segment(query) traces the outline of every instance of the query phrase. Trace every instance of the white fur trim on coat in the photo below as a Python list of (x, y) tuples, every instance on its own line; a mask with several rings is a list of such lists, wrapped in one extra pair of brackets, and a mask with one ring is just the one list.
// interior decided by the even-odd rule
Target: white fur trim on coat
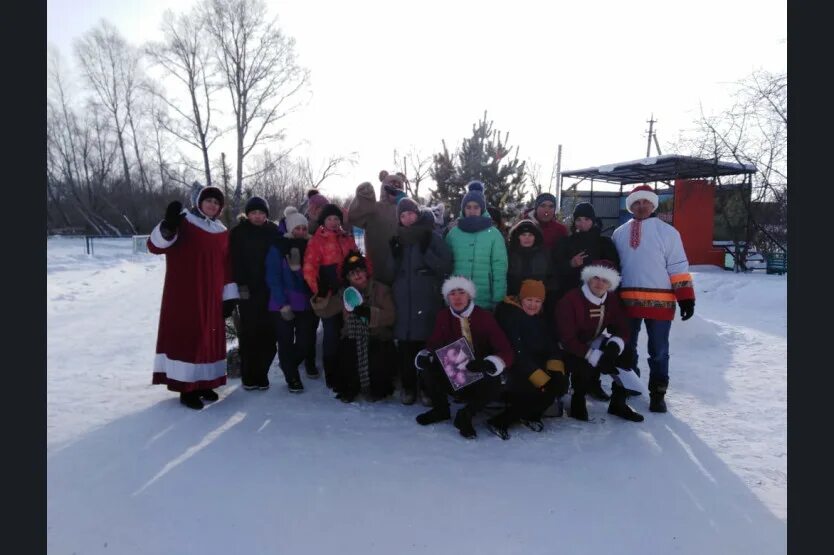
[(624, 340), (616, 336), (611, 336), (608, 340), (608, 342), (612, 342), (618, 346), (619, 348), (619, 354), (622, 354), (624, 349)]
[(501, 374), (506, 366), (503, 360), (499, 356), (491, 355), (484, 358), (494, 364), (496, 368), (496, 372), (492, 373), (486, 372), (491, 376), (497, 376)]
[(233, 282), (225, 285), (222, 294), (222, 301), (234, 299), (239, 299), (240, 297), (239, 291), (237, 283)]
[(584, 267), (581, 273), (581, 278), (584, 283), (588, 283), (592, 277), (598, 277), (607, 280), (610, 284), (608, 291), (613, 291), (620, 285), (620, 274), (615, 270), (610, 267), (590, 265), (585, 267)]
[(150, 235), (150, 240), (153, 245), (158, 248), (163, 249), (169, 247), (174, 244), (177, 238), (176, 233), (171, 240), (165, 239), (162, 234), (160, 228), (161, 224), (157, 224), (153, 229)]
[(632, 204), (637, 201), (645, 199), (652, 203), (656, 211), (657, 207), (658, 209), (659, 201), (658, 196), (655, 192), (642, 190), (640, 191), (633, 192), (627, 196), (626, 203), (626, 207), (629, 212), (632, 213), (631, 208)]
[(468, 293), (472, 301), (474, 301), (476, 294), (476, 287), (473, 281), (463, 276), (451, 276), (442, 284), (442, 293), (444, 300), (448, 305), (448, 296), (450, 292), (456, 289), (462, 289)]

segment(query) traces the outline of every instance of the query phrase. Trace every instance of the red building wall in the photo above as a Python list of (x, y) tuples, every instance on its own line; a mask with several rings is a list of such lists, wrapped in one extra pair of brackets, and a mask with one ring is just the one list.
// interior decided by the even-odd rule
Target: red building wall
[(711, 180), (693, 180), (681, 179), (675, 181), (674, 196), (674, 227), (679, 231), (688, 260), (690, 264), (699, 264), (716, 265), (723, 268), (725, 251), (713, 248), (713, 236), (715, 189)]

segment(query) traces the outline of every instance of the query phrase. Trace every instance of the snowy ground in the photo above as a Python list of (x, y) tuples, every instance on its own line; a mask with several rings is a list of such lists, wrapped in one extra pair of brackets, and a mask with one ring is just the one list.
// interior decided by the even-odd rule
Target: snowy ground
[(505, 442), (493, 437), (477, 419), (478, 440), (466, 442), (449, 423), (423, 428), (412, 421), (422, 406), (405, 407), (394, 401), (345, 405), (329, 397), (321, 381), (307, 381), (304, 395), (290, 395), (283, 386), (276, 360), (270, 376), (275, 387), (265, 392), (244, 392), (236, 379), (220, 390), (221, 400), (200, 412), (187, 410), (163, 387), (149, 385), (164, 267), (163, 258), (132, 254), (130, 243), (97, 249), (94, 259), (84, 254), (83, 239), (50, 239), (47, 250), (48, 375), (47, 380), (47, 536), (49, 553), (187, 554), (194, 553), (502, 553), (689, 553), (785, 553), (787, 480), (786, 373), (786, 276), (732, 274), (712, 267), (695, 267), (697, 295), (696, 316), (672, 326), (669, 414), (649, 414), (645, 397), (630, 401), (647, 419), (641, 425), (607, 417), (604, 403), (588, 401), (593, 423), (582, 423), (566, 417), (547, 419), (543, 434), (520, 428)]

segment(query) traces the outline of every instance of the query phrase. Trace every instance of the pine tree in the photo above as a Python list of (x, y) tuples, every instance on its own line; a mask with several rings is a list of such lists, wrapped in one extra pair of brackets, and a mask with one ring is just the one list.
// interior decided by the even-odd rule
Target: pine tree
[(523, 207), (526, 185), (525, 162), (518, 160), (518, 146), (510, 158), (512, 149), (508, 144), (509, 132), (502, 136), (501, 132), (493, 129), (493, 121), (488, 121), (486, 111), (482, 120), (473, 125), (471, 137), (463, 140), (460, 148), (451, 156), (444, 141), (442, 152), (435, 155), (431, 174), (437, 185), (431, 196), (432, 203), (442, 202), (449, 206), (453, 216), (460, 215), (460, 202), (469, 181), (480, 180), (485, 184), (487, 205), (500, 209), (503, 221), (510, 221), (516, 217)]

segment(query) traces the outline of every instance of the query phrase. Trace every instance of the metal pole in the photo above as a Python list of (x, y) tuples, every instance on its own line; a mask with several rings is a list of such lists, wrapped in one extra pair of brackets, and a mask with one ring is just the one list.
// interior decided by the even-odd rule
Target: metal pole
[(653, 119), (653, 113), (648, 121), (649, 125), (647, 145), (646, 157), (650, 157), (650, 152), (652, 140), (653, 132), (653, 124), (657, 121)]
[(561, 212), (561, 164), (562, 146), (560, 143), (557, 150), (556, 173), (556, 182), (557, 186), (556, 199), (557, 200), (556, 207), (556, 212), (559, 213)]

